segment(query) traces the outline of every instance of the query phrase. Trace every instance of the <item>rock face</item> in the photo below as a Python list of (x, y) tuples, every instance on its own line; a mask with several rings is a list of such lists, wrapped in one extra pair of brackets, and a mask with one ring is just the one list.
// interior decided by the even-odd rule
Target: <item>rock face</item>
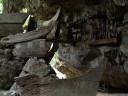
[(79, 44), (75, 46), (73, 46), (69, 44), (70, 45), (66, 44), (68, 45), (64, 44), (59, 46), (59, 51), (58, 52), (60, 60), (61, 59), (63, 60), (61, 61), (65, 61), (69, 63), (69, 64), (73, 64), (73, 66), (78, 67), (80, 66), (86, 54), (87, 55), (89, 53), (90, 49), (87, 45), (80, 43), (82, 44)]
[(89, 62), (97, 57), (101, 55), (101, 53), (98, 49), (94, 48), (92, 48), (81, 42), (82, 43), (79, 43), (74, 46), (66, 44), (64, 45), (60, 45), (58, 53), (59, 57), (58, 58), (65, 62), (68, 62), (66, 63), (70, 64), (75, 67), (82, 70), (83, 69), (86, 67), (87, 67), (88, 62)]
[[(64, 77), (62, 78), (71, 78), (80, 76), (82, 74), (87, 72), (91, 67), (89, 67), (92, 65), (93, 68), (95, 68), (96, 64), (92, 64), (93, 63), (90, 62), (96, 59), (94, 58), (100, 57), (98, 56), (102, 55), (100, 51), (101, 50), (95, 49), (97, 48), (90, 47), (85, 44), (82, 42), (80, 42), (75, 45), (65, 44), (60, 44), (59, 49), (52, 61), (51, 63), (53, 68), (55, 68), (55, 69), (63, 74), (64, 74)], [(58, 75), (58, 77), (60, 76), (62, 75)], [(95, 61), (94, 63), (96, 63)], [(91, 64), (90, 66), (90, 63), (91, 63)]]
[(128, 45), (128, 41), (127, 43), (128, 39), (127, 36), (128, 38), (128, 26), (126, 26), (123, 31), (124, 31), (122, 34), (123, 37), (122, 42), (120, 48), (121, 51), (127, 56), (128, 56), (128, 49), (127, 51)]
[[(29, 75), (36, 75), (40, 77), (41, 78), (45, 77), (49, 77), (53, 75), (54, 75), (55, 78), (55, 73), (53, 69), (49, 66), (47, 65), (43, 59), (31, 58), (26, 62), (26, 63), (22, 70), (22, 71), (19, 76), (15, 77), (18, 78), (23, 77)], [(14, 83), (10, 90), (14, 90), (20, 92), (21, 91), (18, 86)]]
[(111, 85), (115, 87), (120, 88), (128, 89), (128, 84), (126, 82), (128, 79), (128, 66), (127, 68), (128, 64), (127, 62), (128, 60), (128, 52), (127, 45), (128, 47), (127, 41), (128, 43), (127, 35), (128, 37), (127, 25), (123, 30), (122, 37), (123, 35), (123, 38), (120, 46), (111, 48), (111, 50), (106, 52), (107, 53), (109, 53), (109, 56), (107, 56), (109, 59), (107, 66), (108, 68), (105, 72), (105, 74), (103, 76), (103, 81), (104, 81), (109, 85)]
[(121, 6), (126, 6), (128, 4), (127, 0), (112, 0), (114, 1), (116, 5)]
[(1, 59), (0, 60), (0, 89), (9, 89), (12, 85), (14, 81), (14, 77), (16, 77), (20, 72), (25, 63), (25, 61), (21, 59), (13, 59), (9, 61), (5, 58)]
[[(17, 13), (21, 11), (22, 9), (23, 7), (24, 9), (24, 5), (23, 0), (18, 1), (12, 0), (4, 0), (3, 3), (4, 11), (2, 12), (7, 13)], [(17, 7), (18, 6), (20, 7)]]
[[(58, 71), (62, 73), (63, 74), (59, 75), (60, 73), (57, 74), (58, 79), (59, 78), (65, 78), (65, 79), (77, 77), (83, 75), (81, 74), (85, 74), (80, 70), (79, 70), (71, 65), (72, 64), (69, 64), (58, 59), (58, 60), (55, 61), (53, 65), (52, 63), (52, 67), (55, 69), (56, 73), (58, 72)], [(64, 75), (61, 77), (59, 76)]]
[(26, 63), (26, 64), (22, 70), (22, 74), (21, 72), (20, 77), (21, 77), (31, 74), (29, 75), (34, 75), (32, 74), (39, 76), (39, 77), (43, 77), (48, 75), (50, 73), (51, 69), (45, 62), (43, 59), (39, 59), (38, 61), (38, 59), (30, 58)]
[(0, 59), (2, 59), (11, 60), (12, 58), (12, 49), (7, 48), (5, 49), (0, 49)]

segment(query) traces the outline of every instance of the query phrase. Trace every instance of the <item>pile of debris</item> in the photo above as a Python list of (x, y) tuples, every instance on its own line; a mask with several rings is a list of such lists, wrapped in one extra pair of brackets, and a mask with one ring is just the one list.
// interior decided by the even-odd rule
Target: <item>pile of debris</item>
[[(51, 42), (46, 42), (45, 39), (50, 32), (54, 29), (54, 32), (56, 32), (56, 21), (52, 22), (49, 22), (51, 23), (47, 26), (44, 26), (44, 27), (37, 30), (26, 32), (28, 33), (21, 33), (22, 31), (20, 30), (17, 34), (13, 32), (13, 34), (10, 30), (7, 34), (1, 35), (2, 38), (0, 40), (0, 78), (0, 89), (4, 89), (7, 90), (11, 87), (10, 91), (5, 94), (5, 96), (13, 96), (10, 94), (15, 94), (14, 90), (15, 91), (20, 93), (19, 91), (20, 89), (16, 83), (14, 83), (14, 78), (17, 77), (17, 78), (22, 77), (29, 75), (36, 75), (40, 77), (40, 78), (45, 77), (56, 77), (54, 71), (48, 63), (47, 56), (51, 46)], [(16, 26), (20, 26), (20, 29), (22, 28), (21, 24), (17, 23), (17, 22), (14, 17), (13, 17), (11, 21), (9, 22), (8, 26), (10, 26), (14, 25), (14, 21)], [(11, 18), (8, 16), (21, 16), (19, 19), (23, 19), (25, 18), (20, 18), (22, 17), (21, 14), (6, 14), (0, 17), (3, 18), (3, 16), (5, 16)], [(6, 20), (4, 21), (0, 21), (6, 23), (7, 23)], [(12, 30), (17, 32), (17, 31), (18, 30), (14, 29)], [(3, 25), (6, 26), (6, 24)], [(5, 19), (0, 19), (3, 20)], [(3, 24), (2, 22), (1, 25)], [(26, 18), (26, 15), (25, 16)]]

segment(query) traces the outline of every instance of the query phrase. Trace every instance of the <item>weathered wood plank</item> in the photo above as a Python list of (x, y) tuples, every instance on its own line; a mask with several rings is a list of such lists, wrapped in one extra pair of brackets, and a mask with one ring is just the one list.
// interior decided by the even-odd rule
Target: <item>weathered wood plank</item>
[(79, 41), (77, 40), (66, 40), (56, 39), (52, 39), (46, 38), (46, 42), (51, 42), (64, 43), (74, 44)]
[(48, 33), (50, 33), (53, 28), (54, 27), (49, 26), (51, 27), (44, 27), (38, 30), (32, 31), (25, 33), (20, 33), (15, 35), (11, 35), (3, 38), (1, 39), (0, 43), (13, 44), (23, 42), (32, 40), (40, 38), (42, 38), (46, 37)]
[[(127, 90), (128, 86), (128, 82), (127, 84), (128, 80), (128, 74), (127, 73), (115, 72), (111, 70), (113, 69), (109, 69), (105, 70), (102, 80), (104, 82), (107, 84), (111, 84), (110, 85), (115, 87), (118, 88), (126, 88)], [(118, 68), (118, 67), (117, 66), (117, 68)]]
[(14, 24), (18, 24), (16, 23), (20, 24), (18, 23), (23, 24), (29, 15), (30, 14), (22, 13), (11, 13), (9, 14), (0, 14), (0, 23), (3, 24), (3, 23), (6, 24), (8, 23), (9, 25), (9, 23)]
[(88, 45), (96, 45), (109, 44), (117, 43), (117, 38), (111, 38), (109, 39), (96, 40), (88, 43), (90, 44)]
[(0, 37), (12, 35), (19, 33), (22, 33), (23, 32), (22, 25), (23, 24), (0, 24)]

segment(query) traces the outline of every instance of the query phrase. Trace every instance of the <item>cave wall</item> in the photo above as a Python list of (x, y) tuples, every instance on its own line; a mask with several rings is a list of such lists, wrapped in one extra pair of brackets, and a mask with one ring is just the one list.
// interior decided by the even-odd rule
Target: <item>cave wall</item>
[[(36, 18), (38, 25), (37, 27), (42, 27), (43, 24), (40, 24), (52, 18), (56, 13), (57, 9), (61, 7), (61, 18), (60, 20), (63, 26), (71, 22), (74, 22), (84, 17), (97, 15), (101, 14), (105, 12), (109, 20), (121, 20), (122, 22), (125, 13), (127, 12), (127, 2), (124, 2), (127, 0), (80, 0), (82, 1), (76, 0), (52, 0), (9, 0), (5, 0), (4, 3), (5, 14), (6, 13), (12, 13), (19, 12), (20, 9), (25, 7), (27, 8), (29, 13), (36, 17)], [(84, 42), (81, 42), (75, 45), (69, 45), (67, 46), (66, 44), (62, 45), (59, 46), (59, 56), (58, 58), (64, 62), (70, 64), (76, 68), (80, 69), (78, 70), (87, 71), (83, 69), (85, 68), (94, 67), (96, 66), (95, 58), (96, 58), (101, 55), (105, 55), (103, 54), (105, 53), (101, 51), (106, 49), (108, 50), (104, 52), (106, 52), (111, 51), (111, 50), (116, 49), (119, 51), (121, 50), (119, 46), (115, 48), (116, 47), (105, 47), (107, 46), (100, 48), (94, 47), (92, 48), (84, 44)], [(125, 62), (125, 63), (119, 67), (117, 66), (120, 61), (116, 61), (115, 65), (110, 62), (109, 67), (111, 67), (111, 70), (108, 72), (113, 72), (113, 71), (121, 73), (127, 73), (127, 67), (123, 67), (126, 66), (127, 66), (127, 58)], [(116, 79), (111, 79), (109, 83), (115, 86), (116, 84), (110, 82), (115, 80)], [(121, 87), (126, 84), (124, 83), (115, 87)], [(128, 46), (123, 47), (126, 48), (125, 50), (127, 50), (127, 47)], [(90, 65), (93, 64), (90, 62), (94, 62), (94, 65)], [(112, 73), (108, 75), (111, 77)], [(122, 52), (125, 54), (124, 49)], [(128, 45), (123, 43), (121, 44)], [(18, 8), (16, 7), (17, 5), (18, 7)], [(105, 79), (106, 81), (108, 80), (106, 79)]]
[(25, 8), (23, 0), (3, 0), (3, 13), (18, 13), (24, 8)]
[[(35, 1), (31, 0), (26, 0), (25, 4), (31, 14), (32, 14), (37, 18), (37, 22), (42, 23), (47, 20), (51, 19), (55, 14), (58, 8), (61, 7), (61, 18), (60, 20), (65, 30), (65, 25), (71, 23), (69, 22), (74, 22), (84, 17), (85, 18), (87, 19), (88, 16), (92, 16), (99, 15), (103, 13), (105, 13), (107, 17), (110, 21), (114, 21), (116, 20), (123, 21), (124, 17), (124, 13), (125, 15), (127, 11), (127, 2), (124, 2), (127, 0), (80, 0), (82, 1), (76, 0), (51, 0), (43, 0), (45, 1), (39, 0)], [(112, 58), (114, 61), (109, 60), (107, 66), (109, 70), (106, 70), (106, 71), (102, 79), (103, 81), (108, 83), (108, 84), (113, 86), (116, 87), (124, 88), (124, 84), (126, 89), (127, 87), (128, 89), (126, 82), (125, 84), (125, 80), (128, 78), (122, 79), (127, 76), (127, 59), (123, 62), (123, 61), (119, 59), (123, 59), (121, 57), (125, 58), (128, 58), (127, 57), (123, 57), (122, 52), (126, 55), (127, 54), (122, 51), (121, 52), (120, 46), (112, 46), (96, 47), (91, 47), (87, 46), (84, 42), (80, 42), (75, 45), (61, 44), (60, 44), (58, 52), (58, 59), (61, 61), (71, 65), (79, 70), (83, 72), (87, 72), (87, 68), (95, 68), (97, 65), (97, 58), (102, 55), (105, 56), (105, 52), (107, 55), (107, 52), (111, 54), (111, 51), (116, 50), (117, 50), (117, 55), (113, 58), (112, 56)], [(116, 73), (124, 74), (125, 72), (126, 76), (120, 78), (121, 75), (117, 76)], [(42, 25), (43, 24), (39, 24), (40, 28)], [(124, 63), (121, 65), (120, 65), (122, 62)], [(116, 78), (117, 80), (117, 81), (115, 80)]]

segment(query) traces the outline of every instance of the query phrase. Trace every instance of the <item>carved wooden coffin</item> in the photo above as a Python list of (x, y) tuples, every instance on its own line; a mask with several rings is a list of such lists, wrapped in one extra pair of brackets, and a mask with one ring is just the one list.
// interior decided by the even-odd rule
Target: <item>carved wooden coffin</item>
[(29, 57), (45, 57), (51, 46), (51, 43), (45, 42), (45, 40), (43, 39), (36, 39), (36, 40), (25, 42), (15, 44), (15, 47), (13, 51), (13, 55), (19, 57), (26, 57), (24, 58)]
[(29, 15), (30, 14), (22, 13), (12, 13), (8, 14), (0, 14), (0, 37), (7, 36), (12, 34), (21, 33), (23, 32), (23, 30), (22, 26)]

